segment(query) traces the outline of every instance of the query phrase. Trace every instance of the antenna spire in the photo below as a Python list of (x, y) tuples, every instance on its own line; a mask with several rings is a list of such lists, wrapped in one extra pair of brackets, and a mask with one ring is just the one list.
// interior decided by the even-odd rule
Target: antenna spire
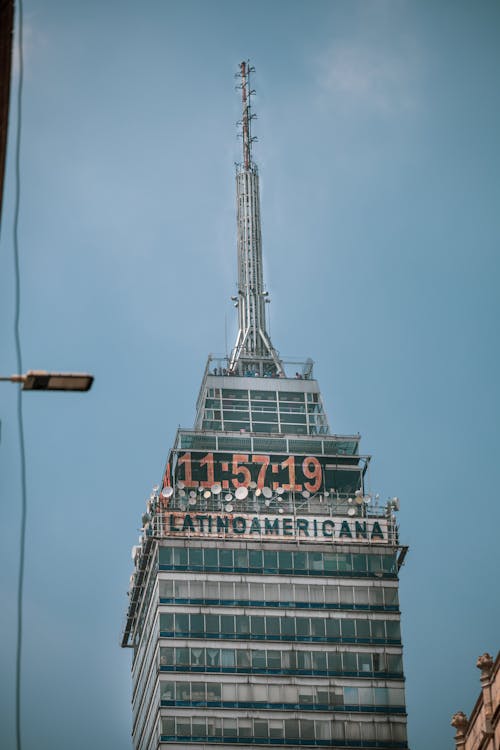
[(251, 113), (251, 97), (256, 93), (250, 87), (250, 74), (255, 72), (255, 68), (247, 62), (244, 61), (240, 63), (240, 72), (241, 82), (240, 86), (242, 94), (242, 118), (241, 123), (243, 147), (243, 164), (245, 170), (249, 170), (252, 163), (251, 156), (251, 144), (256, 139), (251, 137), (251, 121), (256, 116)]
[(252, 159), (251, 147), (256, 138), (251, 135), (251, 122), (255, 117), (251, 110), (251, 98), (255, 93), (250, 86), (250, 75), (255, 70), (248, 61), (241, 63), (236, 77), (241, 78), (242, 106), (241, 135), (243, 143), (243, 163), (237, 167), (236, 176), (238, 244), (238, 296), (234, 298), (238, 313), (239, 328), (235, 345), (230, 358), (229, 371), (233, 373), (267, 376), (284, 374), (282, 362), (272, 344), (266, 326), (266, 304), (269, 300), (264, 284), (263, 275), (259, 185), (258, 169)]

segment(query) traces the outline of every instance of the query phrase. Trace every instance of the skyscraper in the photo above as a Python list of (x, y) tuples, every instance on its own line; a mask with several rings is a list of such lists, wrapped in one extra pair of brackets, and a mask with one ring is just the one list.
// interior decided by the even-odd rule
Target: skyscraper
[(122, 646), (133, 648), (133, 739), (136, 750), (191, 746), (239, 748), (266, 744), (293, 747), (406, 748), (406, 717), (397, 576), (407, 549), (399, 545), (396, 521), (397, 497), (383, 504), (366, 490), (365, 481), (370, 457), (359, 452), (360, 436), (331, 434), (311, 360), (287, 363), (273, 346), (266, 324), (267, 292), (263, 281), (258, 170), (252, 158), (251, 66), (241, 63), (243, 161), (236, 171), (238, 246), (238, 335), (230, 358), (209, 357), (199, 392), (194, 429), (179, 429), (160, 484), (147, 503), (140, 544), (132, 549), (134, 564)]

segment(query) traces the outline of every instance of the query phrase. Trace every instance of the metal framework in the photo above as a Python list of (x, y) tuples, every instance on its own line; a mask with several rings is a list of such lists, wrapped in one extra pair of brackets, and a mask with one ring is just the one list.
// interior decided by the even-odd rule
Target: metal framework
[(236, 178), (238, 244), (238, 297), (234, 300), (238, 310), (239, 328), (234, 348), (230, 357), (229, 372), (249, 372), (261, 375), (284, 374), (283, 365), (271, 342), (266, 325), (266, 305), (268, 294), (265, 290), (263, 277), (259, 185), (258, 170), (252, 159), (251, 146), (255, 139), (251, 134), (251, 121), (255, 116), (251, 111), (251, 98), (254, 92), (250, 87), (250, 74), (255, 70), (246, 62), (241, 62), (239, 75), (241, 77), (242, 107), (241, 133), (243, 144), (243, 163), (237, 167)]

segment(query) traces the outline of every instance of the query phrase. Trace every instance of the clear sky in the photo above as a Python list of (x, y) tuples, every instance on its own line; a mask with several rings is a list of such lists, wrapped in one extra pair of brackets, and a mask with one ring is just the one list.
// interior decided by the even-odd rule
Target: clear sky
[[(451, 713), (471, 710), (479, 690), (476, 656), (499, 649), (499, 504), (495, 487), (499, 445), (499, 264), (500, 2), (485, 0), (331, 0), (236, 3), (227, 1), (25, 0), (25, 86), (23, 99), (21, 215), (22, 329), (24, 368), (93, 371), (96, 385), (88, 395), (26, 393), (24, 397), (29, 496), (23, 674), (23, 733), (26, 750), (121, 750), (130, 747), (130, 653), (119, 648), (129, 577), (145, 499), (158, 481), (178, 424), (190, 427), (207, 353), (225, 351), (225, 320), (231, 345), (236, 327), (231, 301), (236, 279), (234, 163), (240, 156), (234, 128), (240, 109), (233, 76), (241, 59), (249, 58), (256, 67), (256, 159), (260, 168), (266, 282), (271, 293), (271, 334), (282, 355), (313, 356), (333, 432), (362, 434), (364, 451), (374, 455), (370, 480), (373, 491), (401, 497), (400, 538), (412, 547), (400, 579), (411, 750), (452, 750)], [(20, 509), (20, 485), (14, 385), (0, 388), (1, 468), (0, 746), (13, 748), (15, 605)], [(0, 257), (0, 356), (2, 373), (15, 371), (12, 236), (14, 116), (12, 112)]]

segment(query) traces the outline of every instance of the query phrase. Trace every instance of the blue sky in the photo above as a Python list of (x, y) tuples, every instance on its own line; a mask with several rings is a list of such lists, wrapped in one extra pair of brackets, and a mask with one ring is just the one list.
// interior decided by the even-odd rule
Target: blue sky
[[(24, 748), (130, 748), (130, 654), (118, 647), (131, 568), (130, 548), (136, 541), (145, 499), (159, 478), (177, 425), (190, 426), (207, 353), (224, 351), (225, 320), (232, 344), (236, 320), (230, 299), (236, 280), (234, 163), (240, 156), (234, 128), (240, 114), (233, 76), (241, 59), (250, 58), (256, 67), (256, 159), (260, 167), (265, 275), (271, 294), (271, 334), (282, 355), (313, 356), (333, 432), (362, 434), (364, 451), (373, 454), (370, 484), (382, 497), (399, 495), (401, 539), (412, 547), (400, 579), (411, 750), (452, 750), (451, 713), (471, 710), (479, 689), (476, 656), (498, 650), (498, 530), (500, 516), (495, 487), (498, 450), (499, 191), (500, 73), (500, 4), (487, 1), (335, 0), (255, 2), (249, 7), (226, 1), (68, 2), (25, 0), (25, 85), (23, 98), (21, 215), (22, 333), (24, 368), (92, 371), (97, 379), (89, 395), (25, 394), (29, 508), (27, 540), (23, 718)], [(13, 747), (15, 611), (20, 495), (14, 385), (0, 389), (2, 570), (0, 745)], [(3, 372), (14, 372), (12, 227), (14, 111), (12, 113), (0, 255), (0, 354)]]

